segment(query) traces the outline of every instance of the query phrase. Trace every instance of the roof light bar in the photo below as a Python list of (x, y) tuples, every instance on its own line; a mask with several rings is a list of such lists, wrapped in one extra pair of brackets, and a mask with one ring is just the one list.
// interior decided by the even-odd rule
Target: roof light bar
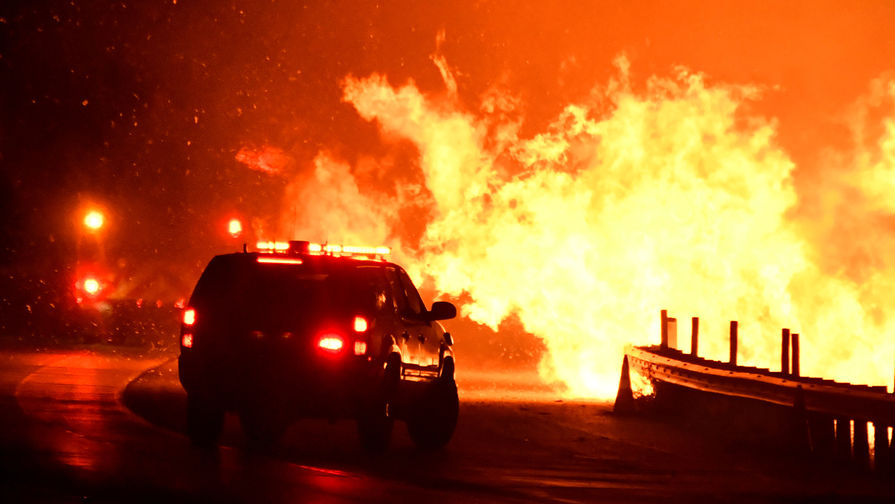
[(290, 246), (288, 242), (271, 241), (261, 241), (256, 244), (256, 248), (260, 250), (275, 251), (284, 251), (289, 250)]

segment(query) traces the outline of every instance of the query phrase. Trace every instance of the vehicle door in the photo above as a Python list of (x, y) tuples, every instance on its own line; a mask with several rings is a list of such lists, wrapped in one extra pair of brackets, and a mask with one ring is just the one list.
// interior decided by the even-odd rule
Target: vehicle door
[(393, 288), (396, 292), (396, 297), (402, 300), (403, 306), (398, 306), (400, 318), (403, 328), (401, 338), (405, 343), (408, 353), (411, 357), (411, 366), (407, 367), (408, 372), (421, 378), (430, 378), (436, 376), (438, 371), (440, 343), (437, 339), (433, 325), (426, 317), (427, 310), (418, 292), (406, 272), (399, 268), (393, 270), (395, 284)]

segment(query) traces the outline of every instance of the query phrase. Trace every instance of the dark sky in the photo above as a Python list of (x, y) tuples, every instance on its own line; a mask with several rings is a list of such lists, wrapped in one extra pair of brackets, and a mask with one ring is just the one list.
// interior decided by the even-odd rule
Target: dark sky
[(88, 2), (75, 0), (6, 2), (0, 8), (0, 68), (3, 90), (0, 106), (0, 207), (3, 217), (0, 265), (11, 274), (64, 275), (79, 242), (78, 212), (91, 202), (107, 209), (110, 223), (102, 238), (103, 260), (132, 276), (146, 265), (166, 270), (188, 288), (209, 256), (236, 247), (222, 227), (229, 215), (271, 220), (280, 211), (282, 191), (288, 179), (251, 171), (234, 159), (239, 149), (275, 145), (288, 153), (290, 175), (304, 170), (321, 149), (347, 160), (383, 149), (374, 124), (364, 122), (341, 98), (340, 82), (348, 75), (385, 74), (395, 85), (413, 79), (424, 92), (443, 93), (444, 84), (432, 59), (439, 30), (446, 32), (442, 52), (456, 73), (462, 100), (474, 107), (483, 91), (498, 83), (519, 96), (524, 104), (523, 135), (539, 132), (565, 105), (583, 97), (614, 72), (611, 61), (623, 51), (631, 61), (635, 86), (652, 74), (667, 75), (677, 63), (708, 74), (711, 80), (768, 85), (766, 97), (755, 106), (759, 113), (780, 119), (780, 142), (805, 170), (825, 146), (848, 143), (836, 118), (878, 75), (895, 68), (895, 5), (891, 2), (638, 2), (631, 8), (628, 2), (431, 2), (151, 1)]

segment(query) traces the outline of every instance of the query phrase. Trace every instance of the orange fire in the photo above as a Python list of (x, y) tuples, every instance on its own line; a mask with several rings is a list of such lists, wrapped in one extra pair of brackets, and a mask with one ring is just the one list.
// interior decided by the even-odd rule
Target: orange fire
[(253, 170), (260, 171), (272, 175), (277, 175), (281, 174), (290, 161), (289, 156), (285, 154), (282, 150), (271, 146), (265, 146), (258, 148), (242, 147), (236, 154), (235, 159)]
[[(389, 243), (416, 278), (431, 278), (438, 291), (472, 300), (463, 307), (463, 315), (495, 329), (508, 315), (516, 314), (526, 330), (544, 340), (548, 351), (540, 366), (542, 378), (566, 384), (568, 396), (614, 398), (624, 344), (657, 343), (661, 308), (680, 318), (701, 317), (700, 355), (726, 359), (728, 320), (740, 320), (740, 364), (779, 366), (780, 329), (786, 327), (802, 334), (802, 373), (870, 384), (891, 384), (895, 354), (895, 314), (887, 296), (895, 282), (895, 260), (889, 258), (891, 234), (881, 234), (895, 213), (895, 114), (883, 117), (884, 128), (879, 139), (860, 138), (854, 153), (829, 154), (829, 176), (798, 178), (800, 171), (777, 142), (775, 120), (749, 115), (742, 105), (762, 98), (760, 87), (712, 83), (698, 73), (678, 68), (672, 77), (651, 77), (642, 91), (630, 86), (627, 59), (617, 58), (617, 77), (595, 88), (587, 100), (567, 106), (544, 132), (522, 138), (514, 112), (520, 100), (499, 88), (487, 92), (479, 111), (462, 107), (448, 63), (433, 56), (449, 88), (445, 95), (425, 95), (411, 82), (395, 87), (382, 74), (344, 80), (344, 98), (365, 120), (376, 121), (386, 141), (411, 141), (418, 149), (424, 187), (397, 182), (392, 195), (358, 184), (349, 165), (321, 152), (312, 177), (295, 181), (287, 198), (297, 206), (313, 195), (314, 207), (288, 209), (287, 233), (370, 243)], [(402, 208), (423, 203), (429, 218), (419, 243), (403, 243), (398, 228)], [(861, 107), (895, 104), (895, 80), (877, 82), (866, 105), (858, 105), (854, 130), (861, 133)]]

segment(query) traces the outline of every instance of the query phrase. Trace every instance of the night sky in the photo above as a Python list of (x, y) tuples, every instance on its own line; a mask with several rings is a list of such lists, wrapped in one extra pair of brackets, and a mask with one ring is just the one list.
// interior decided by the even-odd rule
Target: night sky
[[(186, 295), (208, 257), (241, 246), (224, 232), (227, 218), (274, 220), (283, 207), (283, 190), (288, 181), (309, 168), (317, 152), (326, 151), (351, 163), (361, 155), (375, 155), (385, 149), (375, 124), (364, 121), (342, 98), (341, 82), (349, 75), (385, 74), (393, 85), (413, 80), (424, 93), (443, 93), (445, 84), (432, 59), (439, 31), (445, 34), (440, 50), (456, 73), (461, 101), (474, 107), (483, 93), (496, 84), (512, 91), (524, 103), (522, 135), (538, 133), (567, 104), (580, 99), (615, 72), (611, 61), (622, 52), (629, 58), (635, 88), (652, 74), (669, 74), (677, 64), (708, 75), (709, 80), (766, 86), (764, 98), (752, 106), (758, 114), (779, 119), (779, 142), (805, 171), (824, 148), (850, 142), (837, 118), (866, 89), (869, 81), (895, 68), (895, 5), (891, 2), (639, 2), (632, 9), (627, 2), (427, 2), (145, 1), (96, 2), (74, 1), (4, 2), (0, 10), (0, 118), (0, 210), (3, 216), (0, 255), (6, 289), (18, 288), (22, 278), (66, 286), (77, 254), (91, 248), (78, 221), (88, 205), (104, 207), (110, 218), (96, 253), (120, 277), (132, 279), (138, 292), (144, 277), (164, 279), (163, 296)], [(235, 158), (240, 149), (259, 149), (270, 144), (284, 151), (286, 176), (274, 177), (249, 169)], [(393, 176), (412, 176), (414, 157), (408, 155)]]

